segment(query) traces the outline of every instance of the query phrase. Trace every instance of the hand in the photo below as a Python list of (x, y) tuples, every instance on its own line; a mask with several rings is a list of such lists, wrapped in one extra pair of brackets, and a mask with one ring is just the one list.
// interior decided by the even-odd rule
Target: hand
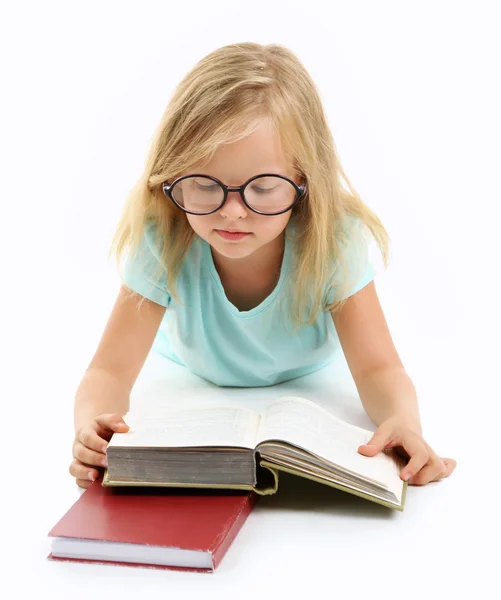
[(88, 425), (84, 426), (77, 431), (75, 440), (73, 444), (73, 460), (69, 469), (70, 473), (76, 478), (76, 482), (79, 487), (85, 488), (89, 487), (99, 474), (99, 469), (107, 466), (106, 457), (106, 452), (107, 444), (114, 432), (125, 432), (130, 428), (119, 414), (104, 414), (94, 418)]
[(440, 458), (425, 441), (420, 433), (402, 419), (395, 417), (384, 421), (375, 432), (368, 444), (361, 445), (358, 449), (359, 453), (371, 457), (376, 455), (385, 448), (395, 448), (395, 452), (406, 459), (410, 459), (400, 474), (401, 479), (412, 485), (424, 485), (433, 481), (437, 481), (450, 475), (456, 467), (456, 461), (451, 458)]

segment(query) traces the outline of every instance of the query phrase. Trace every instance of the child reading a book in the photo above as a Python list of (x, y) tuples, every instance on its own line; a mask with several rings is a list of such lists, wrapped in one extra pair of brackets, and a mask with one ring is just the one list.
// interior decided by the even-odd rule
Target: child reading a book
[(120, 263), (122, 284), (99, 345), (76, 392), (73, 455), (70, 471), (79, 486), (88, 487), (106, 464), (106, 446), (113, 433), (128, 431), (122, 416), (128, 411), (130, 392), (150, 350), (158, 352), (219, 386), (267, 386), (305, 375), (328, 365), (343, 350), (366, 412), (378, 428), (369, 443), (358, 450), (369, 458), (391, 446), (407, 460), (401, 478), (419, 486), (449, 476), (457, 465), (453, 459), (440, 458), (423, 438), (415, 390), (393, 344), (373, 283), (375, 272), (368, 255), (369, 231), (388, 265), (388, 235), (381, 221), (359, 197), (342, 168), (316, 86), (301, 62), (291, 51), (277, 44), (238, 43), (219, 48), (200, 60), (178, 85), (158, 126), (143, 172), (130, 193), (111, 248)]

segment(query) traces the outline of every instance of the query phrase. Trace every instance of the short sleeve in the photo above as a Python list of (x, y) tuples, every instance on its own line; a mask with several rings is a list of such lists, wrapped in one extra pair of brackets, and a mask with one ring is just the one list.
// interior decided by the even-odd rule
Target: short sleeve
[(160, 250), (157, 241), (157, 229), (154, 224), (148, 223), (145, 227), (144, 233), (137, 252), (128, 254), (121, 269), (121, 277), (123, 282), (128, 288), (152, 301), (165, 307), (169, 306), (171, 300), (171, 296), (168, 291), (168, 285), (167, 274), (165, 268), (162, 264)]
[[(341, 250), (345, 259), (345, 263), (339, 261), (334, 271), (333, 278), (326, 291), (326, 304), (330, 304), (334, 302), (338, 302), (353, 295), (362, 289), (375, 278), (376, 270), (369, 253), (369, 244), (364, 223), (360, 219), (353, 217), (349, 217), (349, 234), (346, 242), (341, 245)], [(341, 292), (344, 287), (346, 292)]]

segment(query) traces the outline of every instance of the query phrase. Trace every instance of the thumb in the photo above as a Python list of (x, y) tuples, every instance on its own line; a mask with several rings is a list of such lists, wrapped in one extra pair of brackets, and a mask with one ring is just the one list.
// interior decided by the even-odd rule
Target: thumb
[(123, 416), (117, 413), (113, 413), (111, 414), (106, 414), (100, 415), (95, 418), (96, 423), (102, 428), (106, 430), (114, 431), (119, 432), (125, 432), (130, 428), (124, 420)]
[(375, 456), (380, 452), (390, 443), (391, 439), (392, 431), (388, 428), (384, 426), (379, 427), (374, 434), (367, 444), (364, 444), (358, 447), (358, 452), (366, 456)]

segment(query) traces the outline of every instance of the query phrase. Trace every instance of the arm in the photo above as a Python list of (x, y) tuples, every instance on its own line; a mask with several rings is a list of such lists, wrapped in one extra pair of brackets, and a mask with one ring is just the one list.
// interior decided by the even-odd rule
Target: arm
[(358, 292), (349, 298), (339, 311), (332, 313), (333, 319), (345, 356), (365, 410), (373, 422), (378, 426), (390, 418), (398, 416), (406, 422), (415, 430), (421, 432), (421, 428), (416, 390), (401, 361), (394, 344), (376, 292), (374, 280)]
[(124, 414), (129, 409), (129, 395), (150, 350), (160, 323), (165, 313), (166, 308), (138, 295), (122, 285), (95, 354), (91, 361), (79, 386), (75, 397), (74, 416), (75, 431), (95, 416), (105, 413), (117, 413)]
[(456, 467), (456, 460), (448, 458), (441, 459), (423, 439), (415, 387), (405, 371), (394, 345), (376, 293), (374, 282), (371, 282), (347, 300), (340, 310), (332, 314), (340, 341), (365, 410), (378, 428), (369, 443), (361, 446), (358, 451), (366, 456), (374, 456), (386, 448), (393, 448), (406, 459), (410, 459), (400, 474), (403, 480), (415, 485), (422, 485), (449, 476)]
[(74, 417), (75, 439), (73, 445), (73, 459), (69, 469), (80, 487), (88, 487), (97, 477), (99, 468), (106, 465), (106, 446), (113, 433), (127, 431), (128, 427), (121, 417), (129, 408), (130, 392), (145, 361), (163, 316), (166, 308), (135, 293), (122, 286), (97, 349), (76, 392), (74, 408)]

